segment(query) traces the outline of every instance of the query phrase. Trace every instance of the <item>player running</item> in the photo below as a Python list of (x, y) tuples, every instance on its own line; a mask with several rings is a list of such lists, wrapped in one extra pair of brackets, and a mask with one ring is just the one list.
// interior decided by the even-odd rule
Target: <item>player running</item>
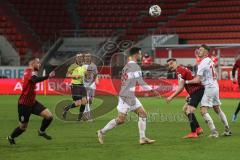
[(187, 80), (191, 80), (194, 78), (191, 71), (187, 68), (183, 66), (178, 65), (176, 59), (168, 59), (167, 62), (170, 70), (175, 71), (177, 75), (179, 84), (178, 89), (170, 96), (166, 98), (167, 103), (168, 103), (174, 99), (172, 98), (174, 98), (183, 91), (184, 87), (190, 96), (186, 99), (188, 99), (186, 104), (184, 105), (183, 110), (186, 115), (187, 115), (190, 125), (191, 129), (191, 133), (182, 138), (197, 138), (198, 136), (199, 135), (203, 133), (203, 129), (200, 126), (196, 118), (194, 113), (197, 107), (203, 96), (204, 92), (204, 87), (200, 84), (185, 84), (186, 79)]
[(91, 55), (92, 54), (88, 53), (84, 55), (84, 62), (87, 69), (86, 74), (86, 76), (84, 78), (84, 83), (85, 89), (86, 87), (88, 103), (86, 104), (85, 111), (84, 111), (86, 115), (87, 120), (92, 121), (92, 118), (90, 113), (92, 106), (93, 99), (95, 95), (96, 84), (95, 81), (96, 81), (98, 72), (97, 67), (91, 60)]
[(221, 120), (225, 127), (225, 132), (221, 135), (227, 136), (231, 136), (232, 134), (230, 130), (226, 116), (220, 107), (221, 103), (219, 97), (219, 86), (217, 80), (217, 76), (214, 65), (214, 62), (208, 57), (210, 49), (207, 45), (202, 45), (199, 49), (198, 55), (201, 59), (201, 61), (198, 67), (197, 75), (194, 79), (185, 81), (185, 84), (189, 84), (202, 83), (202, 84), (205, 88), (204, 94), (202, 99), (201, 102), (201, 113), (205, 121), (208, 125), (211, 131), (211, 133), (209, 137), (213, 137), (217, 138), (219, 135), (216, 129), (212, 119), (208, 112), (208, 108), (212, 108), (213, 106), (214, 111), (218, 114)]
[(97, 131), (99, 143), (103, 145), (104, 141), (103, 138), (106, 133), (115, 127), (119, 125), (124, 123), (127, 115), (129, 111), (131, 111), (135, 112), (138, 116), (139, 117), (138, 124), (140, 140), (139, 141), (140, 144), (151, 144), (155, 142), (155, 140), (148, 139), (145, 135), (146, 125), (147, 115), (141, 103), (135, 95), (135, 87), (137, 82), (143, 88), (146, 90), (150, 90), (155, 95), (159, 95), (159, 94), (143, 81), (141, 69), (139, 65), (138, 66), (137, 61), (141, 59), (141, 49), (135, 47), (130, 49), (129, 53), (128, 62), (124, 67), (122, 71), (121, 80), (122, 81), (121, 88), (119, 95), (118, 105), (117, 107), (118, 113), (119, 113), (117, 118), (111, 120), (105, 127), (100, 130)]
[[(237, 58), (237, 59), (233, 67), (232, 72), (233, 83), (234, 83), (238, 82), (239, 90), (240, 88), (240, 54)], [(238, 105), (238, 106), (233, 116), (232, 121), (235, 122), (236, 122), (238, 113), (239, 113), (240, 109), (240, 101)], [(237, 79), (235, 78), (236, 70), (238, 71), (238, 77)]]
[(79, 110), (79, 114), (77, 119), (78, 121), (82, 120), (84, 109), (85, 111), (85, 105), (87, 104), (86, 91), (86, 90), (83, 84), (83, 79), (85, 75), (86, 71), (86, 68), (84, 64), (83, 66), (84, 60), (84, 55), (80, 53), (76, 55), (76, 62), (69, 66), (66, 76), (72, 79), (71, 82), (71, 88), (72, 98), (74, 102), (71, 104), (65, 107), (63, 113), (63, 118), (66, 119), (67, 112), (71, 109), (73, 108), (80, 107)]
[(37, 76), (40, 66), (40, 61), (38, 58), (34, 58), (29, 61), (29, 65), (27, 69), (26, 68), (24, 72), (23, 83), (23, 89), (18, 101), (18, 108), (19, 126), (13, 130), (13, 131), (10, 136), (6, 137), (11, 145), (16, 144), (15, 142), (15, 138), (22, 134), (27, 129), (29, 120), (31, 114), (37, 115), (43, 117), (42, 123), (40, 128), (38, 131), (38, 135), (43, 137), (48, 140), (52, 140), (52, 137), (46, 134), (46, 130), (51, 123), (53, 119), (53, 117), (52, 113), (39, 102), (36, 99), (36, 94), (35, 87), (36, 89), (36, 84), (45, 80), (55, 75), (55, 72), (51, 72), (49, 75), (42, 77)]

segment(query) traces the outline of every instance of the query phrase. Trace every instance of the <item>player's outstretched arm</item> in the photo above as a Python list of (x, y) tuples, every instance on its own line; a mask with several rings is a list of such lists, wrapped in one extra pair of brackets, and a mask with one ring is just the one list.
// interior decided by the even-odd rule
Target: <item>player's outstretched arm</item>
[(143, 80), (142, 76), (138, 77), (138, 81), (137, 79), (139, 85), (145, 90), (150, 91), (156, 96), (161, 97), (159, 93), (160, 92), (158, 92), (155, 90), (150, 86)]
[(53, 70), (50, 74), (42, 77), (36, 76), (38, 75), (33, 75), (30, 80), (30, 81), (34, 83), (38, 83), (43, 81), (47, 79), (55, 76), (55, 72)]
[(196, 84), (201, 82), (201, 79), (199, 75), (197, 75), (194, 79), (190, 80), (186, 80), (185, 83), (186, 84)]
[(184, 80), (181, 80), (176, 91), (170, 96), (166, 98), (166, 102), (168, 103), (183, 91), (185, 82)]

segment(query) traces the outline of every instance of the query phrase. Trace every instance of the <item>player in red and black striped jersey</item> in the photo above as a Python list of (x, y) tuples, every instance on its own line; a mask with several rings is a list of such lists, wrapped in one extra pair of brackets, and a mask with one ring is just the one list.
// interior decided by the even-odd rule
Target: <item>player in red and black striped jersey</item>
[(177, 75), (179, 84), (178, 89), (170, 96), (166, 98), (167, 103), (168, 103), (179, 94), (183, 91), (184, 87), (190, 96), (187, 99), (187, 103), (184, 105), (183, 110), (184, 112), (187, 116), (188, 117), (191, 129), (191, 133), (184, 137), (182, 138), (197, 138), (199, 134), (200, 134), (204, 131), (203, 130), (200, 126), (196, 118), (194, 113), (199, 103), (200, 103), (204, 93), (204, 86), (203, 86), (200, 84), (185, 84), (186, 79), (187, 80), (190, 80), (194, 78), (191, 71), (187, 68), (183, 66), (178, 65), (176, 59), (168, 59), (167, 62), (170, 70), (175, 71)]
[(19, 126), (16, 128), (14, 130), (7, 138), (10, 144), (15, 144), (15, 138), (22, 134), (27, 128), (30, 116), (33, 114), (43, 117), (42, 123), (40, 128), (38, 131), (38, 135), (43, 137), (49, 140), (52, 139), (51, 136), (47, 135), (45, 131), (48, 126), (49, 126), (53, 119), (53, 117), (52, 113), (39, 102), (36, 99), (36, 95), (35, 88), (37, 83), (45, 80), (49, 78), (50, 77), (52, 77), (56, 74), (52, 71), (49, 75), (42, 77), (37, 76), (38, 71), (40, 66), (40, 62), (38, 58), (34, 58), (29, 61), (29, 65), (27, 69), (26, 68), (24, 72), (23, 83), (23, 89), (18, 101), (18, 108)]
[[(239, 89), (240, 91), (240, 56), (239, 54), (238, 58), (235, 63), (233, 67), (232, 73), (233, 83), (239, 82), (238, 83)], [(237, 119), (237, 116), (240, 110), (240, 101), (238, 105), (238, 106), (233, 116), (232, 120), (234, 123)], [(239, 78), (235, 78), (236, 70), (238, 71), (238, 75), (237, 77)]]

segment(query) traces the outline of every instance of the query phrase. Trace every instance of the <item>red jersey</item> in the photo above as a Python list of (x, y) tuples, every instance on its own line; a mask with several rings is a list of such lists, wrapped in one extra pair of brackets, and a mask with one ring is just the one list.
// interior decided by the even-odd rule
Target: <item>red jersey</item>
[[(194, 78), (191, 71), (187, 68), (183, 66), (178, 66), (176, 70), (176, 73), (178, 77), (179, 82), (181, 80), (192, 80)], [(200, 89), (204, 88), (205, 87), (200, 84), (185, 84), (184, 86), (186, 90), (189, 94), (191, 94), (199, 90)]]
[(235, 77), (235, 73), (237, 69), (238, 72), (238, 76), (237, 77), (240, 82), (240, 59), (238, 59), (235, 63), (233, 67), (232, 76)]
[(23, 105), (30, 106), (31, 106), (35, 103), (36, 99), (35, 100), (36, 96), (35, 87), (36, 83), (33, 83), (31, 80), (32, 75), (33, 77), (33, 70), (29, 68), (28, 68), (24, 70), (23, 85), (23, 89), (21, 95), (20, 95), (18, 103)]

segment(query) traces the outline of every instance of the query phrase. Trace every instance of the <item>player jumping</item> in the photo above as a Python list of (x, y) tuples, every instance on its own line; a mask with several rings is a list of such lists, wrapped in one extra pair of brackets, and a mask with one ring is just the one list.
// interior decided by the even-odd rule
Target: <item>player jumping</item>
[[(240, 55), (239, 55), (233, 67), (232, 73), (233, 83), (234, 83), (238, 82), (239, 90), (240, 88)], [(238, 105), (238, 106), (233, 116), (232, 120), (234, 123), (237, 119), (237, 116), (240, 110), (240, 101)], [(238, 77), (237, 79), (235, 78), (236, 70), (238, 70)]]
[(56, 74), (52, 71), (49, 75), (42, 77), (37, 76), (39, 70), (40, 64), (40, 62), (38, 58), (34, 58), (29, 61), (29, 65), (27, 69), (26, 68), (24, 72), (23, 83), (23, 89), (18, 101), (18, 108), (19, 126), (13, 130), (13, 131), (10, 136), (7, 137), (8, 140), (10, 144), (16, 144), (15, 142), (15, 138), (22, 134), (26, 129), (27, 129), (30, 116), (33, 114), (43, 117), (42, 123), (40, 128), (38, 131), (38, 135), (43, 137), (48, 140), (51, 140), (52, 138), (51, 136), (47, 135), (45, 131), (51, 123), (53, 119), (53, 117), (52, 113), (39, 102), (36, 99), (36, 94), (35, 90), (36, 84), (54, 76)]
[(135, 89), (136, 83), (137, 83), (146, 90), (151, 90), (151, 93), (152, 91), (154, 95), (159, 95), (159, 94), (143, 81), (141, 69), (139, 65), (137, 63), (141, 58), (141, 49), (135, 47), (130, 49), (129, 53), (128, 62), (124, 67), (122, 71), (121, 80), (122, 81), (121, 88), (119, 95), (118, 105), (117, 107), (118, 113), (119, 113), (117, 118), (111, 120), (105, 127), (100, 130), (97, 131), (99, 143), (102, 144), (104, 143), (103, 136), (109, 131), (115, 127), (119, 125), (124, 123), (128, 112), (130, 111), (134, 111), (138, 116), (139, 117), (138, 124), (140, 140), (139, 141), (140, 144), (151, 144), (155, 142), (155, 140), (148, 139), (145, 135), (146, 125), (147, 115), (141, 103), (135, 95)]
[(166, 98), (166, 100), (168, 103), (179, 94), (183, 91), (184, 87), (190, 96), (189, 95), (188, 100), (186, 104), (184, 105), (183, 110), (184, 112), (187, 116), (188, 117), (191, 129), (191, 133), (184, 137), (182, 138), (197, 138), (202, 132), (203, 134), (203, 130), (200, 126), (196, 118), (194, 113), (197, 107), (203, 96), (204, 92), (204, 86), (203, 86), (199, 84), (185, 84), (186, 79), (187, 80), (191, 80), (194, 78), (191, 71), (187, 68), (183, 66), (178, 65), (176, 59), (168, 59), (167, 62), (170, 70), (175, 71), (177, 75), (179, 84), (178, 89), (170, 96)]
[(83, 79), (85, 75), (86, 71), (86, 68), (84, 64), (83, 66), (84, 56), (82, 53), (76, 55), (76, 62), (69, 67), (66, 76), (72, 79), (71, 82), (71, 87), (72, 99), (75, 102), (65, 107), (63, 113), (63, 118), (66, 119), (67, 112), (71, 109), (73, 108), (80, 107), (79, 110), (79, 115), (77, 119), (78, 121), (82, 120), (84, 109), (85, 111), (85, 105), (87, 104), (86, 91), (86, 90), (83, 84)]
[(86, 74), (86, 76), (84, 78), (84, 85), (86, 89), (87, 93), (87, 95), (88, 103), (86, 104), (85, 111), (84, 111), (86, 115), (87, 120), (92, 121), (92, 118), (90, 113), (92, 106), (93, 99), (95, 95), (96, 84), (95, 81), (96, 81), (98, 72), (97, 67), (91, 60), (91, 55), (92, 54), (88, 53), (84, 55), (84, 62), (87, 69)]
[(200, 45), (202, 46), (199, 48), (198, 57), (202, 59), (201, 60), (200, 64), (198, 66), (197, 76), (194, 79), (190, 80), (186, 80), (185, 83), (188, 84), (202, 83), (202, 84), (205, 88), (204, 94), (202, 99), (201, 102), (201, 113), (205, 121), (208, 125), (211, 131), (211, 133), (209, 137), (213, 137), (217, 138), (219, 135), (216, 129), (212, 119), (208, 112), (208, 108), (212, 108), (213, 106), (214, 111), (218, 114), (221, 120), (225, 127), (225, 131), (222, 135), (226, 136), (230, 136), (232, 134), (230, 130), (226, 116), (220, 107), (221, 103), (219, 97), (219, 86), (217, 80), (217, 76), (214, 65), (214, 62), (208, 57), (210, 49), (207, 45)]

